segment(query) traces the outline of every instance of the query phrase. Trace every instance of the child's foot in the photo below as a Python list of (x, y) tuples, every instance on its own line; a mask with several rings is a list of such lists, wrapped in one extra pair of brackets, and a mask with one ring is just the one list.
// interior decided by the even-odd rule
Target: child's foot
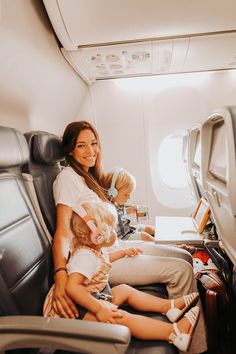
[(196, 304), (199, 298), (199, 294), (196, 292), (192, 292), (194, 293), (189, 294), (177, 299), (171, 299), (170, 304), (170, 308), (166, 313), (166, 315), (170, 322), (174, 322), (178, 321), (178, 319), (182, 317), (185, 312), (190, 308)]
[(193, 332), (196, 326), (200, 314), (200, 310), (198, 306), (195, 306), (186, 313), (185, 314), (183, 318), (177, 323), (173, 323), (173, 331), (170, 335), (169, 338), (169, 342), (175, 345), (179, 350), (183, 351), (187, 351), (190, 345), (192, 337)]

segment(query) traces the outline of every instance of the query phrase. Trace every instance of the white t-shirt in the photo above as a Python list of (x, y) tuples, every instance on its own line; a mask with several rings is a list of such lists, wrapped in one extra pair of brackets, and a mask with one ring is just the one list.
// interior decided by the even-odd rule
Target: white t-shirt
[(88, 187), (83, 177), (79, 175), (70, 167), (65, 167), (58, 175), (55, 180), (53, 186), (53, 192), (54, 196), (55, 204), (61, 204), (72, 207), (78, 203), (81, 204), (88, 202), (101, 202), (101, 200), (95, 192)]
[[(101, 273), (100, 280), (104, 278), (107, 282), (106, 274), (103, 267), (101, 270), (102, 265), (101, 260), (101, 255), (100, 257), (95, 254), (90, 249), (84, 248), (78, 248), (73, 254), (70, 258), (67, 264), (67, 270), (69, 275), (73, 273), (79, 273), (85, 276), (87, 278), (84, 282), (85, 285), (89, 283), (93, 278), (96, 274), (97, 275), (99, 271)], [(109, 262), (109, 256), (105, 249), (103, 249), (102, 252), (102, 258), (103, 258), (105, 262)]]
[(75, 251), (75, 252), (71, 257), (68, 262), (67, 266), (67, 270), (69, 275), (72, 273), (79, 273), (85, 276), (87, 279), (85, 282), (85, 284), (92, 279), (99, 270), (100, 268), (100, 260), (93, 252), (88, 249), (84, 248)]
[[(55, 205), (62, 204), (73, 208), (76, 204), (80, 204), (92, 202), (102, 202), (102, 201), (95, 192), (88, 187), (83, 177), (79, 175), (70, 167), (65, 167), (58, 175), (55, 180), (53, 186), (53, 190)], [(115, 249), (119, 248), (118, 243), (111, 249)], [(108, 206), (114, 208), (115, 212), (115, 208), (110, 202)]]

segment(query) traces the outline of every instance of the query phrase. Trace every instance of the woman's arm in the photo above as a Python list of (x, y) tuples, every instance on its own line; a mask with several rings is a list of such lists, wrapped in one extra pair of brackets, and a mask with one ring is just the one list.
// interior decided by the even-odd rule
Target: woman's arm
[(109, 261), (112, 262), (113, 262), (121, 258), (126, 257), (130, 257), (138, 255), (143, 253), (143, 250), (139, 248), (123, 248), (125, 249), (121, 249), (114, 251), (110, 252), (109, 255)]
[(68, 278), (66, 270), (67, 259), (69, 254), (70, 239), (71, 237), (70, 222), (72, 211), (73, 210), (69, 207), (58, 203), (57, 208), (57, 222), (56, 231), (53, 239), (52, 252), (53, 250), (54, 272), (55, 289), (54, 291), (53, 306), (56, 311), (63, 317), (68, 318), (75, 318), (79, 315), (75, 305), (67, 295), (65, 289)]

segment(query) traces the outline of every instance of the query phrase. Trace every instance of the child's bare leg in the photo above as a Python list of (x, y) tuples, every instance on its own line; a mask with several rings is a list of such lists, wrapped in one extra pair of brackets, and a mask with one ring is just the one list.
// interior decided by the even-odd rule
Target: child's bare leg
[(141, 239), (144, 241), (152, 241), (153, 242), (154, 241), (154, 237), (150, 234), (144, 231), (142, 231), (141, 234)]
[(155, 234), (155, 230), (153, 226), (149, 225), (145, 225), (144, 231), (148, 233), (149, 234), (154, 236)]
[[(126, 302), (133, 308), (142, 311), (149, 312), (165, 313), (169, 310), (170, 306), (170, 299), (165, 299), (148, 294), (140, 291), (125, 284), (121, 284), (112, 288), (113, 303), (119, 307), (122, 304)], [(184, 308), (185, 304), (183, 296), (175, 300), (175, 307), (179, 308), (180, 310)]]
[[(137, 338), (145, 340), (161, 340), (168, 341), (170, 335), (173, 331), (173, 325), (169, 323), (162, 321), (143, 316), (131, 314), (127, 312), (122, 310), (117, 310), (123, 313), (123, 317), (118, 319), (118, 318), (114, 319), (116, 324), (126, 325), (130, 330), (132, 335)], [(187, 333), (191, 330), (191, 325), (188, 319), (184, 317), (177, 323), (179, 330), (183, 333)]]
[[(132, 335), (137, 338), (145, 340), (161, 340), (168, 341), (170, 335), (173, 331), (173, 324), (162, 321), (139, 315), (135, 315), (119, 309), (117, 310), (123, 314), (123, 318), (114, 318), (113, 323), (122, 325), (127, 326), (130, 330)], [(184, 317), (180, 321), (176, 322), (181, 333), (187, 333), (191, 330), (191, 325), (188, 319)], [(84, 320), (94, 321), (98, 322), (96, 316), (89, 312), (85, 314)]]

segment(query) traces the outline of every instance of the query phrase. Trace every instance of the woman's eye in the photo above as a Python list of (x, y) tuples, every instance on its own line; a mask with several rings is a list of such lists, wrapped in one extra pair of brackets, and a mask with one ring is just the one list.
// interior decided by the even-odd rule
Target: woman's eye
[(93, 142), (92, 145), (97, 145), (97, 142)]
[(77, 145), (77, 148), (84, 148), (84, 145)]

